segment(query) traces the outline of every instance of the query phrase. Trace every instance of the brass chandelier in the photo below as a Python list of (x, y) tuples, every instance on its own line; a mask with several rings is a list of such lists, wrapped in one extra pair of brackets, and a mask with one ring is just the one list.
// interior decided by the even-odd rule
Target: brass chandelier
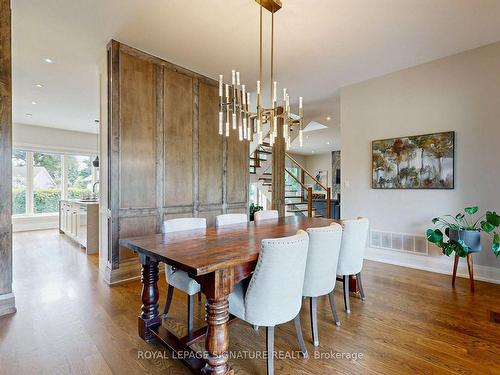
[[(299, 147), (303, 146), (303, 98), (299, 96), (299, 108), (298, 115), (291, 113), (289, 95), (285, 87), (283, 91), (283, 103), (281, 109), (277, 104), (277, 82), (273, 80), (274, 76), (274, 13), (281, 9), (282, 5), (280, 0), (255, 0), (260, 6), (259, 55), (260, 67), (256, 93), (256, 113), (249, 110), (251, 95), (247, 90), (245, 85), (240, 83), (240, 71), (232, 70), (231, 79), (231, 85), (224, 83), (223, 75), (219, 75), (219, 134), (229, 137), (231, 126), (234, 130), (238, 129), (239, 140), (253, 141), (255, 135), (260, 146), (263, 142), (265, 137), (263, 129), (265, 124), (269, 124), (269, 144), (273, 146), (278, 135), (278, 119), (282, 119), (283, 127), (283, 137), (286, 143), (286, 148), (289, 149), (291, 141), (290, 134), (294, 126), (299, 126)], [(265, 108), (263, 104), (262, 90), (263, 76), (263, 9), (268, 10), (271, 14), (270, 79), (270, 96), (271, 108)]]

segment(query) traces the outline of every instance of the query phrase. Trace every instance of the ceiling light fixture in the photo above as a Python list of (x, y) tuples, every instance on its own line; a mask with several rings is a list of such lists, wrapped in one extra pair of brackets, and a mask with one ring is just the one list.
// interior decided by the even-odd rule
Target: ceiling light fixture
[(327, 145), (330, 145), (330, 142), (328, 140)]
[(36, 105), (38, 103), (36, 101), (32, 101), (31, 103), (32, 105)]
[[(283, 136), (285, 140), (287, 149), (289, 149), (291, 141), (290, 132), (295, 124), (299, 126), (299, 144), (302, 148), (303, 104), (303, 98), (299, 96), (299, 116), (291, 114), (289, 98), (286, 88), (283, 89), (283, 101), (281, 114), (279, 113), (277, 103), (277, 83), (274, 79), (274, 13), (281, 9), (282, 5), (280, 0), (255, 0), (260, 6), (259, 51), (259, 79), (257, 83), (257, 106), (255, 114), (249, 110), (251, 95), (246, 90), (246, 86), (240, 84), (240, 72), (232, 69), (231, 78), (231, 85), (223, 83), (223, 75), (219, 75), (219, 134), (229, 137), (230, 122), (233, 129), (238, 129), (239, 139), (252, 141), (254, 133), (258, 136), (258, 144), (263, 144), (263, 124), (270, 123), (270, 145), (273, 146), (278, 135), (278, 118), (283, 119)], [(263, 76), (263, 12), (264, 8), (271, 13), (270, 72), (270, 96), (271, 108), (265, 108), (263, 104), (262, 92)]]
[(312, 150), (311, 153), (314, 153), (316, 151)]
[(39, 83), (35, 85), (35, 86), (39, 88), (43, 88), (43, 85)]
[(32, 117), (34, 115), (30, 113), (28, 113), (24, 114), (28, 117)]
[(330, 115), (329, 117), (328, 115), (326, 118), (327, 121), (330, 121), (331, 119)]
[(50, 64), (54, 62), (53, 61), (51, 58), (44, 58), (44, 60), (45, 62)]

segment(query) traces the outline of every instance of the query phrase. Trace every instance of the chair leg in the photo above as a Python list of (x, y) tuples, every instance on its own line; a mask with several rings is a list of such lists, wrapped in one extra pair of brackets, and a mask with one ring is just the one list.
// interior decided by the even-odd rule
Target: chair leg
[(452, 286), (456, 286), (455, 285), (457, 270), (459, 262), (459, 256), (455, 254), (454, 265), (453, 269), (452, 282)]
[(267, 374), (270, 375), (274, 375), (274, 327), (266, 327), (266, 336), (267, 358)]
[(198, 303), (201, 304), (202, 300), (202, 293), (200, 292), (198, 292)]
[(194, 295), (188, 295), (188, 333), (191, 333), (193, 329), (193, 319), (194, 311), (193, 313), (194, 301)]
[(294, 321), (297, 337), (300, 348), (304, 358), (308, 358), (308, 354), (306, 346), (303, 337), (300, 319), (300, 314), (299, 314), (295, 317)]
[(350, 310), (349, 291), (349, 275), (344, 275), (343, 278), (343, 285), (344, 297), (344, 301), (345, 307), (347, 314), (350, 314)]
[(319, 346), (319, 340), (317, 324), (317, 298), (315, 297), (311, 297), (310, 300), (310, 314), (311, 328), (312, 334), (313, 344), (315, 347)]
[(333, 291), (327, 296), (329, 296), (329, 300), (333, 316), (335, 322), (337, 326), (340, 326), (340, 319), (339, 319), (336, 311), (336, 307), (334, 299), (334, 293)]
[(173, 296), (174, 288), (173, 286), (169, 285), (168, 288), (167, 296), (163, 314), (163, 318), (166, 318), (170, 308)]
[(356, 279), (358, 287), (360, 294), (361, 300), (364, 301), (366, 300), (366, 298), (363, 287), (361, 273), (360, 271), (357, 275), (356, 273)]
[(469, 275), (470, 288), (473, 293), (474, 291), (474, 284), (473, 265), (473, 259), (471, 254), (468, 254), (467, 256), (467, 260)]

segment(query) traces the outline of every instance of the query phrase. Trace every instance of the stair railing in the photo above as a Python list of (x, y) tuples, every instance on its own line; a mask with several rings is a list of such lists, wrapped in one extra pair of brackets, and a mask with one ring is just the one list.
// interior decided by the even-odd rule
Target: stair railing
[(291, 175), (308, 193), (308, 216), (312, 218), (312, 187), (305, 187), (305, 175), (309, 176), (313, 180), (315, 184), (321, 187), (326, 193), (326, 217), (331, 219), (331, 188), (325, 186), (318, 180), (305, 168), (290, 155), (287, 153), (285, 153), (286, 158), (287, 158), (300, 169), (301, 173), (301, 181), (295, 176), (285, 168), (289, 175)]
[(295, 175), (285, 168), (285, 170), (295, 181), (299, 183), (303, 190), (307, 191), (307, 199), (308, 197), (307, 205), (307, 209), (308, 217), (312, 217), (313, 208), (312, 205), (312, 187), (308, 187), (304, 185), (304, 183), (299, 180)]

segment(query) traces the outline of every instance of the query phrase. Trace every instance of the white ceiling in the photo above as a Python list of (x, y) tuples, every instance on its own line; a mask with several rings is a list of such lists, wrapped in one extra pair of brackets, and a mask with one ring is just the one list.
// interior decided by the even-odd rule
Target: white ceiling
[[(242, 71), (242, 82), (254, 88), (258, 73), (258, 5), (252, 0), (45, 0), (13, 0), (14, 122), (91, 132), (95, 132), (94, 119), (99, 118), (99, 86), (98, 63), (103, 59), (107, 42), (113, 38), (193, 70), (214, 78), (220, 73), (228, 75), (232, 68)], [(500, 0), (283, 0), (284, 7), (276, 15), (275, 69), (280, 88), (286, 86), (295, 105), (299, 96), (303, 96), (307, 121), (315, 120), (331, 128), (310, 133), (302, 153), (319, 153), (340, 148), (338, 91), (340, 87), (500, 40)], [(55, 62), (49, 65), (42, 60), (47, 56)], [(35, 83), (42, 83), (44, 88), (36, 88)]]

